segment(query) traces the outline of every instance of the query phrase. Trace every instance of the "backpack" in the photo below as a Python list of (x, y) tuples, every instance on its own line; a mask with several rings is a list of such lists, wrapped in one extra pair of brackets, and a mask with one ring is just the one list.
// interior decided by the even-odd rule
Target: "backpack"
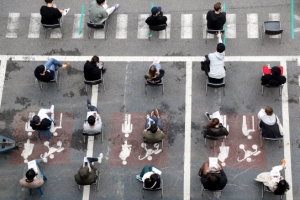
[(206, 72), (206, 73), (210, 72), (210, 61), (207, 54), (206, 56), (205, 54), (205, 60), (201, 62), (201, 70)]

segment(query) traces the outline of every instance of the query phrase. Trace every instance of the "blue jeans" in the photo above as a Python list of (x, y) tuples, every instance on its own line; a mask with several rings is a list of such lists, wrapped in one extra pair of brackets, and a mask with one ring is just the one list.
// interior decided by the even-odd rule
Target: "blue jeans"
[(147, 118), (146, 121), (145, 125), (145, 129), (149, 128), (151, 126), (151, 122), (154, 122), (161, 130), (162, 128), (162, 123), (161, 119), (156, 117), (157, 116), (152, 116), (151, 118)]
[(145, 173), (150, 172), (152, 171), (152, 167), (154, 167), (154, 165), (149, 165), (151, 166), (146, 165), (146, 167), (145, 165), (140, 174), (141, 179), (143, 177)]
[(56, 70), (56, 66), (61, 67), (62, 67), (62, 63), (53, 58), (52, 58), (48, 60), (44, 65), (47, 69), (55, 72)]
[(90, 104), (87, 104), (88, 109), (91, 111), (96, 111), (98, 114), (98, 109), (94, 106)]
[(158, 70), (162, 69), (161, 65), (159, 63), (155, 64), (152, 63), (149, 67), (149, 70), (153, 64), (157, 69)]

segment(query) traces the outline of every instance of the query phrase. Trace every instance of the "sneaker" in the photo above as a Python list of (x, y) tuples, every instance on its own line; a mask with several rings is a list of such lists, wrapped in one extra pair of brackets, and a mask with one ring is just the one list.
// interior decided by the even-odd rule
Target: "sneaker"
[(103, 68), (102, 71), (103, 75), (107, 70), (107, 68)]
[(98, 163), (101, 163), (102, 162), (103, 154), (104, 153), (100, 153), (99, 157), (98, 158)]
[(54, 105), (51, 105), (51, 109), (50, 107), (51, 113), (54, 113)]
[(148, 113), (146, 116), (147, 119), (151, 117), (150, 116)]
[(153, 109), (155, 110), (153, 111), (155, 116), (158, 118), (159, 118), (159, 114), (157, 109)]
[(208, 112), (205, 112), (205, 115), (209, 121), (211, 120), (210, 115)]
[(62, 15), (64, 16), (67, 15), (68, 11), (69, 13), (70, 8), (66, 8), (68, 9), (64, 9), (64, 11)]
[(136, 175), (136, 179), (142, 182), (142, 177), (141, 179), (140, 175)]
[(119, 6), (119, 4), (116, 4), (114, 6), (116, 10)]
[(70, 62), (69, 62), (65, 64), (66, 65), (62, 67), (64, 71), (65, 70), (69, 67), (70, 67)]

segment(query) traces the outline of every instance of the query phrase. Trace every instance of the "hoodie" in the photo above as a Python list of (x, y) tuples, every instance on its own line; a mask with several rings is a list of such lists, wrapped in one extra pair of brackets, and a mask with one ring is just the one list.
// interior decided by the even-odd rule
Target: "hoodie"
[(223, 28), (223, 26), (226, 22), (226, 14), (225, 12), (221, 12), (218, 14), (216, 14), (214, 10), (210, 10), (212, 11), (208, 11), (207, 16), (206, 14), (207, 26), (208, 29), (217, 30), (222, 30)]
[(270, 116), (266, 114), (265, 109), (262, 108), (259, 112), (258, 115), (258, 119), (262, 120), (264, 123), (270, 126), (274, 125), (276, 122), (276, 115), (274, 113)]
[[(208, 75), (210, 78), (221, 79), (225, 77), (226, 75), (224, 67), (224, 63), (225, 51), (221, 52), (223, 53), (216, 52), (208, 54), (208, 55), (210, 62), (210, 73), (209, 71)], [(222, 43), (222, 41), (223, 40), (219, 39), (219, 43)]]
[(85, 65), (84, 66), (84, 75), (85, 79), (90, 81), (97, 80), (101, 78), (101, 72), (100, 72), (101, 70), (97, 65), (90, 62), (91, 61), (86, 61)]

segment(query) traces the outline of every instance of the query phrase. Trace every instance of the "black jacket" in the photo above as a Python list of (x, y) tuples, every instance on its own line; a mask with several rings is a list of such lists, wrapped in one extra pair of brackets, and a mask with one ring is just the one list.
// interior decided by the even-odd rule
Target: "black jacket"
[(226, 13), (224, 12), (222, 12), (218, 14), (216, 14), (214, 10), (210, 10), (212, 11), (208, 11), (207, 16), (206, 14), (207, 26), (208, 29), (217, 30), (222, 30), (223, 28), (223, 26), (226, 22)]
[(77, 184), (82, 185), (90, 185), (96, 181), (97, 179), (96, 168), (92, 165), (90, 165), (91, 169), (91, 172), (89, 172), (89, 168), (87, 166), (85, 167), (82, 166), (79, 170), (77, 174), (75, 176), (75, 180)]
[(261, 80), (261, 84), (264, 85), (268, 84), (272, 86), (278, 86), (285, 83), (286, 81), (286, 77), (284, 76), (276, 76), (271, 74), (267, 74), (267, 75), (262, 76)]
[(277, 120), (276, 118), (276, 123), (273, 125), (269, 125), (265, 124), (261, 119), (260, 124), (260, 126), (262, 130), (261, 131), (263, 137), (270, 138), (281, 138), (283, 137), (280, 132), (277, 122)]
[(101, 69), (96, 65), (98, 64), (94, 64), (89, 61), (86, 61), (85, 65), (84, 66), (84, 76), (86, 80), (90, 80), (91, 81), (101, 79)]
[(159, 26), (157, 25), (168, 24), (166, 23), (167, 21), (167, 17), (165, 16), (161, 16), (161, 15), (154, 17), (156, 16), (151, 15), (151, 16), (147, 18), (145, 22), (150, 26)]
[(59, 24), (59, 20), (62, 16), (62, 13), (56, 8), (44, 6), (42, 6), (40, 10), (40, 13), (42, 17), (41, 18), (41, 23), (44, 24), (48, 24), (50, 25), (55, 24)]
[(203, 175), (201, 178), (201, 182), (204, 188), (210, 190), (224, 190), (222, 189), (226, 186), (227, 182), (227, 177), (223, 170), (220, 170), (220, 173), (214, 173), (214, 175), (220, 177), (220, 182), (213, 185), (209, 184), (208, 181), (210, 174), (209, 172), (207, 175)]
[(36, 78), (39, 80), (46, 82), (48, 82), (54, 79), (55, 72), (51, 70), (46, 70), (45, 75), (43, 75), (43, 76), (39, 74), (41, 73), (37, 71), (37, 67), (34, 72)]
[(204, 130), (203, 135), (205, 139), (206, 137), (206, 135), (217, 137), (220, 136), (225, 136), (223, 135), (227, 136), (229, 133), (225, 127), (224, 127), (220, 124), (218, 128), (213, 127), (209, 127), (205, 129), (207, 130)]
[(47, 130), (51, 125), (51, 121), (49, 119), (45, 118), (42, 120), (40, 125), (36, 125), (32, 122), (34, 121), (30, 121), (30, 126), (31, 126), (33, 130)]

